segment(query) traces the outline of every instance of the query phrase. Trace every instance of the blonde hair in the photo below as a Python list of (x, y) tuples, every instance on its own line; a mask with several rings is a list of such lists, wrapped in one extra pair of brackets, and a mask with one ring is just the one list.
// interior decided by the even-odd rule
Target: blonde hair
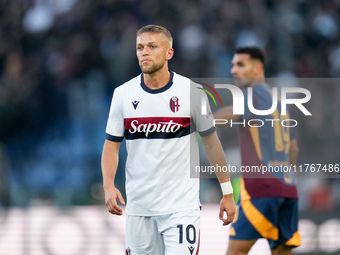
[(165, 35), (168, 39), (170, 43), (171, 48), (172, 47), (173, 39), (171, 33), (164, 27), (157, 25), (148, 25), (144, 26), (137, 31), (137, 37), (141, 35), (143, 33), (149, 32), (152, 33), (160, 33)]

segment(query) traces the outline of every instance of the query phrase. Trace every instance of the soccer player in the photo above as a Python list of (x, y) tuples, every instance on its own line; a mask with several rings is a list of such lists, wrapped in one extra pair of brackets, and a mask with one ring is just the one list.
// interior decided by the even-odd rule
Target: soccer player
[[(149, 25), (141, 28), (137, 33), (136, 49), (139, 65), (143, 73), (115, 89), (112, 101), (106, 131), (107, 135), (102, 152), (102, 163), (103, 185), (107, 210), (113, 214), (122, 215), (124, 210), (117, 204), (117, 198), (123, 206), (125, 203), (120, 192), (114, 185), (114, 179), (118, 163), (118, 151), (121, 142), (125, 136), (127, 146), (126, 179), (126, 192), (127, 196), (126, 215), (126, 254), (137, 255), (186, 255), (198, 254), (199, 248), (200, 205), (199, 200), (199, 178), (190, 178), (190, 172), (194, 166), (199, 164), (198, 153), (197, 130), (201, 136), (211, 165), (227, 166), (227, 162), (214, 128), (212, 114), (201, 116), (200, 111), (199, 100), (190, 103), (190, 94), (201, 96), (202, 91), (195, 86), (191, 87), (191, 80), (168, 70), (168, 61), (173, 57), (172, 36), (166, 28), (155, 25)], [(234, 221), (235, 208), (229, 174), (218, 176), (223, 195), (220, 205), (219, 216), (224, 226)], [(223, 212), (227, 214), (226, 219)]]
[[(272, 89), (265, 82), (264, 70), (265, 64), (265, 53), (259, 47), (243, 47), (237, 49), (232, 61), (232, 67), (231, 72), (238, 87), (242, 88), (245, 98), (244, 115), (233, 115), (233, 107), (229, 106), (219, 109), (215, 114), (215, 119), (221, 119), (238, 122), (242, 163), (242, 167), (261, 166), (270, 166), (275, 167), (286, 166), (297, 163), (298, 147), (292, 128), (281, 127), (281, 121), (290, 117), (281, 115), (280, 103), (273, 114), (264, 116), (255, 115), (250, 112), (247, 102), (248, 94), (248, 88), (252, 88), (253, 94), (252, 102), (255, 109), (260, 110), (269, 110), (272, 105)], [(292, 248), (300, 245), (300, 238), (298, 230), (298, 197), (296, 184), (293, 176), (280, 170), (276, 173), (266, 173), (260, 176), (242, 174), (240, 198), (238, 205), (238, 212), (235, 217), (235, 221), (231, 224), (230, 238), (227, 255), (238, 255), (247, 254), (250, 249), (259, 238), (266, 238), (269, 242), (272, 254), (292, 254)], [(247, 123), (251, 119), (261, 120), (264, 122), (252, 121), (250, 127)], [(286, 122), (286, 126), (291, 125)], [(264, 121), (269, 119), (273, 121)]]

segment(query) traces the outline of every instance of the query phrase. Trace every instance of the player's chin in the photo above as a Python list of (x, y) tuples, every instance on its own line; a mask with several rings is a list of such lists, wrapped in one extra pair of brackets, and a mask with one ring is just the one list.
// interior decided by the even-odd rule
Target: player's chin
[(234, 78), (234, 81), (235, 85), (239, 86), (237, 87), (242, 87), (242, 83), (240, 78)]
[(143, 73), (148, 74), (150, 74), (154, 72), (153, 68), (151, 67), (153, 66), (149, 66), (141, 64), (140, 67)]
[(249, 83), (242, 79), (237, 79), (239, 80), (235, 80), (235, 83), (237, 86), (243, 88), (241, 87), (246, 87), (250, 84)]
[(144, 68), (145, 67), (141, 68), (141, 69), (144, 74), (150, 74), (150, 75), (155, 73), (161, 69), (153, 66), (150, 67)]

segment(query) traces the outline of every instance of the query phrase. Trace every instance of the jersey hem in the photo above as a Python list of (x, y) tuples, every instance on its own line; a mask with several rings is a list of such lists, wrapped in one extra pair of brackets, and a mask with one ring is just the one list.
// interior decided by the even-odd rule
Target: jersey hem
[(132, 213), (126, 212), (126, 215), (131, 216), (140, 216), (144, 217), (161, 216), (171, 214), (183, 211), (192, 210), (197, 210), (195, 209), (201, 210), (201, 206), (199, 205), (196, 206), (183, 208), (184, 209), (172, 210), (167, 212), (151, 213)]

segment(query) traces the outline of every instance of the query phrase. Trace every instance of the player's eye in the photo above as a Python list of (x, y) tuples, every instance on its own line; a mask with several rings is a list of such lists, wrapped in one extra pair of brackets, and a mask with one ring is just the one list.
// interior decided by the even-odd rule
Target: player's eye
[(137, 46), (137, 50), (142, 50), (144, 48), (141, 46)]
[(157, 47), (155, 45), (151, 45), (150, 48), (153, 49)]

